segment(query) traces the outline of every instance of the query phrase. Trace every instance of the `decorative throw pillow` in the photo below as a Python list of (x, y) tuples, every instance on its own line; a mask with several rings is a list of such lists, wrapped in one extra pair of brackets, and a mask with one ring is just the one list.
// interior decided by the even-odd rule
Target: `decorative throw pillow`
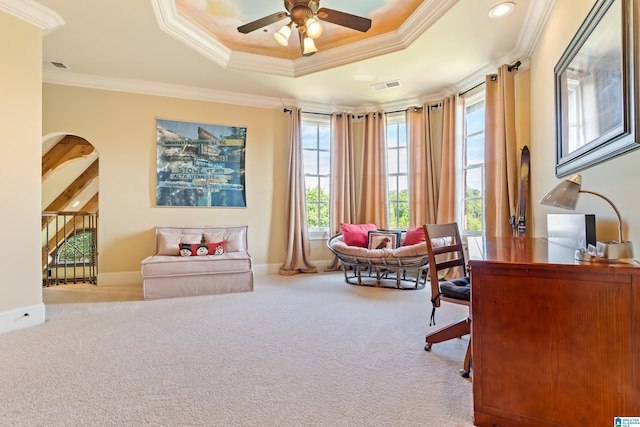
[(206, 245), (208, 249), (208, 254), (211, 255), (220, 255), (226, 253), (226, 245), (224, 241), (220, 241), (222, 242), (210, 243), (206, 243)]
[(366, 248), (368, 240), (368, 232), (372, 230), (376, 230), (377, 226), (374, 224), (351, 224), (341, 223), (340, 225), (343, 239), (344, 243), (349, 246), (356, 246)]
[(180, 245), (179, 252), (180, 256), (186, 257), (191, 256), (219, 255), (227, 253), (225, 242), (217, 242), (215, 243), (181, 243)]
[(401, 246), (408, 246), (424, 242), (426, 241), (426, 238), (423, 227), (418, 227), (414, 229), (409, 229), (406, 231), (405, 238)]
[(196, 252), (197, 248), (200, 245), (196, 244), (182, 243), (179, 246), (179, 255), (183, 257), (194, 256), (196, 256)]
[(170, 255), (174, 256), (179, 255), (181, 240), (181, 235), (179, 231), (173, 230), (159, 230), (157, 233), (157, 255)]
[(232, 228), (232, 227), (225, 228), (227, 229), (209, 230), (204, 232), (205, 243), (215, 243), (223, 241), (225, 242), (225, 250), (228, 252), (246, 251), (246, 229), (239, 227)]
[(385, 231), (376, 230), (368, 232), (368, 242), (367, 249), (394, 249), (398, 247), (401, 235), (401, 232), (389, 231)]
[(202, 243), (197, 245), (196, 246), (196, 251), (195, 255), (200, 256), (210, 255), (209, 254), (209, 249), (207, 245), (208, 244)]

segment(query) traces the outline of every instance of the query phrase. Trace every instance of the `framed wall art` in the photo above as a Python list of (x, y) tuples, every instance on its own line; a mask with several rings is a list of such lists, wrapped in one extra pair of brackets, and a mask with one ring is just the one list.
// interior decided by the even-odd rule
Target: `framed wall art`
[(560, 178), (638, 148), (636, 106), (637, 98), (635, 53), (637, 37), (634, 25), (638, 0), (597, 0), (590, 12), (555, 67), (556, 151), (556, 175)]
[(157, 145), (157, 173), (156, 206), (209, 207), (246, 207), (245, 178), (245, 162), (246, 128), (158, 119), (156, 123)]

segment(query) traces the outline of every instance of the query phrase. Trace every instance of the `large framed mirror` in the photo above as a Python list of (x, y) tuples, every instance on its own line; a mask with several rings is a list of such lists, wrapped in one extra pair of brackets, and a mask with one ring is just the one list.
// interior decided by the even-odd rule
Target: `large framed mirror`
[(556, 146), (556, 177), (566, 176), (640, 147), (637, 139), (635, 51), (637, 47), (634, 25), (638, 0), (597, 0), (593, 7), (554, 69), (555, 77)]

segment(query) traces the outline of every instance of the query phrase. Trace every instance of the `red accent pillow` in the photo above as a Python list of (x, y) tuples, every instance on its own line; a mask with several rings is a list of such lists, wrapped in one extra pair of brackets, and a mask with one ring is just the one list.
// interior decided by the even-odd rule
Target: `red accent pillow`
[(349, 246), (367, 247), (368, 239), (368, 232), (377, 229), (377, 226), (374, 224), (351, 224), (341, 223), (340, 226), (342, 233), (343, 237), (343, 241)]
[(426, 241), (426, 238), (423, 227), (419, 227), (407, 230), (404, 241), (403, 240), (402, 246), (408, 246), (424, 242)]
[(182, 243), (180, 245), (180, 250), (179, 252), (180, 256), (193, 256), (216, 255), (220, 255), (226, 253), (226, 245), (224, 241), (223, 242), (194, 244)]
[(220, 255), (226, 253), (226, 245), (224, 241), (220, 241), (222, 242), (209, 243), (205, 243), (208, 249), (208, 254), (211, 255)]

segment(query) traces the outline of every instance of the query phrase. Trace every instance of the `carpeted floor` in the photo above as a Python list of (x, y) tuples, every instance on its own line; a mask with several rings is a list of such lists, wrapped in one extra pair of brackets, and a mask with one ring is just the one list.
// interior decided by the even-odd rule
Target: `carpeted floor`
[[(468, 340), (464, 338), (435, 345), (431, 353), (423, 350), (430, 309), (428, 290), (406, 291), (361, 287), (344, 284), (342, 273), (291, 276), (256, 276), (255, 292), (164, 300), (98, 303), (48, 304), (45, 324), (0, 335), (0, 421), (1, 425), (57, 426), (78, 425), (177, 426), (473, 426), (472, 384), (458, 375)], [(465, 316), (467, 308), (444, 303), (437, 313), (438, 327)]]

